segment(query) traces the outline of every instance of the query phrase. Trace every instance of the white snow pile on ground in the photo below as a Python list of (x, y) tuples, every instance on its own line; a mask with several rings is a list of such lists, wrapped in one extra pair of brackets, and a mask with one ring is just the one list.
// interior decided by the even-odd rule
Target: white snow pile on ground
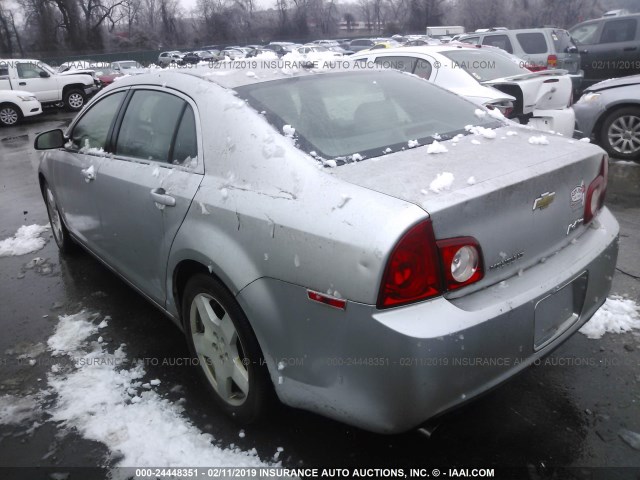
[(182, 415), (183, 408), (161, 397), (157, 392), (143, 388), (142, 379), (146, 373), (141, 362), (129, 367), (123, 344), (114, 353), (109, 353), (101, 342), (87, 340), (106, 325), (106, 321), (95, 326), (96, 315), (84, 311), (74, 315), (62, 316), (55, 332), (47, 343), (57, 355), (65, 351), (74, 360), (75, 368), (70, 371), (59, 370), (48, 374), (48, 383), (52, 393), (56, 394), (56, 404), (47, 411), (51, 416), (51, 421), (60, 422), (63, 427), (75, 430), (85, 438), (104, 443), (118, 459), (117, 466), (232, 466), (255, 467), (273, 466), (262, 462), (255, 451), (245, 452), (238, 449), (227, 449), (215, 446), (211, 435), (202, 432)]
[(435, 179), (431, 182), (428, 189), (435, 193), (439, 193), (445, 190), (449, 190), (454, 180), (454, 175), (449, 172), (438, 173)]
[(436, 140), (435, 140), (430, 144), (428, 145), (427, 150), (427, 154), (435, 154), (444, 153), (448, 152), (448, 150), (444, 145), (440, 143)]
[(48, 225), (41, 226), (34, 224), (35, 225), (22, 226), (18, 229), (14, 237), (11, 237), (4, 240), (0, 241), (0, 257), (7, 256), (19, 256), (35, 252), (43, 248), (47, 240), (41, 236), (50, 229)]
[(30, 397), (19, 397), (11, 395), (2, 395), (0, 398), (0, 424), (5, 424), (19, 425), (25, 421), (32, 418), (39, 410), (36, 400)]
[(591, 339), (599, 339), (606, 333), (621, 333), (630, 331), (634, 329), (640, 329), (640, 307), (632, 300), (613, 295), (609, 297), (600, 309), (595, 314), (579, 331)]
[(541, 136), (532, 136), (528, 139), (528, 143), (535, 145), (548, 145), (549, 143), (548, 139), (543, 135), (539, 135)]

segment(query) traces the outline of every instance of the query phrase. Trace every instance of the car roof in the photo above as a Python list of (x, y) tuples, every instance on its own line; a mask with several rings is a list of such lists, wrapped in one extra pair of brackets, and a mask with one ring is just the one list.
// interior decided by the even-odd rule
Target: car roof
[[(219, 62), (214, 70), (206, 66), (191, 69), (178, 71), (158, 69), (146, 74), (124, 77), (117, 82), (117, 87), (140, 85), (157, 86), (175, 89), (187, 93), (191, 92), (195, 93), (202, 92), (203, 81), (216, 84), (226, 89), (233, 89), (247, 85), (296, 77), (333, 74), (336, 70), (319, 70), (303, 68), (275, 69), (267, 65), (263, 67), (259, 64), (250, 69), (233, 68), (233, 62)], [(356, 66), (347, 66), (342, 64), (339, 72), (351, 72), (364, 73), (377, 70), (374, 68), (363, 69)], [(226, 63), (229, 68), (224, 68)], [(381, 67), (379, 70), (384, 71)]]
[(412, 46), (402, 46), (383, 49), (379, 49), (359, 52), (354, 55), (361, 56), (371, 52), (379, 53), (383, 53), (386, 55), (393, 53), (401, 53), (405, 54), (409, 53), (424, 54), (438, 54), (443, 52), (461, 50), (469, 50), (471, 49), (489, 51), (494, 51), (493, 48), (490, 49), (485, 46), (479, 46), (460, 43), (449, 43), (445, 44), (426, 45)]
[(580, 22), (569, 28), (573, 29), (577, 26), (585, 24), (593, 23), (597, 23), (606, 21), (621, 20), (621, 19), (636, 18), (640, 17), (640, 13), (632, 13), (632, 14), (601, 17), (591, 19)]

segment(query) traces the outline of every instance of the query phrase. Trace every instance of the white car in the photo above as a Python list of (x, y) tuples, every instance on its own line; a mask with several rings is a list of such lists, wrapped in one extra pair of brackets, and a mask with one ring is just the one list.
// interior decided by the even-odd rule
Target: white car
[(426, 46), (393, 48), (365, 51), (356, 54), (351, 57), (354, 61), (365, 62), (386, 68), (396, 68), (419, 76), (458, 94), (480, 105), (500, 110), (505, 117), (541, 130), (552, 131), (571, 137), (575, 127), (575, 115), (570, 106), (572, 102), (572, 82), (565, 70), (549, 70), (533, 72), (525, 68), (524, 62), (516, 61), (507, 53), (491, 47), (470, 46), (465, 44), (443, 44)]
[(17, 90), (0, 90), (0, 125), (5, 126), (12, 126), (17, 124), (25, 117), (34, 116), (42, 113), (42, 108), (40, 103), (34, 94), (29, 92)]

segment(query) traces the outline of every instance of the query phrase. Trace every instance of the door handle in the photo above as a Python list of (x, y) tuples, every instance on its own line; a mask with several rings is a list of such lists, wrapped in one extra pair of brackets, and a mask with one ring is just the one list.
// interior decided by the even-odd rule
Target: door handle
[(625, 51), (636, 51), (637, 49), (637, 47), (626, 47), (622, 50)]
[(158, 188), (151, 190), (151, 196), (155, 203), (165, 206), (169, 206), (171, 207), (175, 206), (176, 202), (175, 198), (167, 194), (163, 188)]
[(21, 86), (25, 86), (28, 84), (25, 82), (19, 82), (19, 85)]

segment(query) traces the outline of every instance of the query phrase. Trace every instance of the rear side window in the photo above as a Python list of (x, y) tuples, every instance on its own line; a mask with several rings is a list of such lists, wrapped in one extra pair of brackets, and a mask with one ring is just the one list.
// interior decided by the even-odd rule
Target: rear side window
[(431, 75), (432, 71), (432, 66), (430, 62), (426, 60), (422, 59), (416, 59), (416, 64), (413, 73), (421, 78), (425, 79), (429, 79)]
[(125, 92), (117, 92), (102, 99), (89, 108), (75, 126), (71, 135), (71, 139), (75, 148), (80, 148), (82, 153), (91, 153), (91, 149), (104, 149), (107, 144), (107, 139), (112, 123), (120, 105), (125, 95)]
[(385, 68), (390, 68), (411, 73), (412, 73), (417, 59), (411, 57), (397, 56), (382, 56), (375, 59), (375, 63)]
[(507, 35), (490, 35), (485, 37), (483, 41), (483, 45), (493, 46), (504, 50), (510, 53), (513, 53), (513, 49), (510, 41)]
[(462, 43), (466, 43), (470, 44), (477, 45), (481, 42), (479, 42), (479, 37), (467, 37), (469, 38), (464, 38), (460, 40)]
[(432, 66), (430, 62), (420, 58), (405, 56), (383, 56), (375, 58), (375, 63), (385, 68), (390, 68), (414, 74), (425, 79), (429, 79), (432, 71)]
[(547, 45), (546, 40), (543, 34), (539, 32), (532, 32), (528, 33), (519, 33), (515, 35), (521, 47), (526, 54), (540, 54), (547, 53)]
[(614, 20), (608, 21), (604, 24), (600, 44), (611, 43), (615, 43), (632, 41), (636, 38), (637, 19), (621, 19), (619, 20)]
[(148, 90), (138, 90), (133, 95), (123, 118), (116, 144), (116, 154), (148, 160), (164, 162), (169, 162), (170, 147), (179, 121), (186, 103), (181, 99), (171, 94)]
[(172, 163), (190, 167), (191, 162), (197, 158), (197, 138), (194, 114), (191, 106), (187, 104), (182, 117), (176, 136), (173, 148), (171, 155)]

